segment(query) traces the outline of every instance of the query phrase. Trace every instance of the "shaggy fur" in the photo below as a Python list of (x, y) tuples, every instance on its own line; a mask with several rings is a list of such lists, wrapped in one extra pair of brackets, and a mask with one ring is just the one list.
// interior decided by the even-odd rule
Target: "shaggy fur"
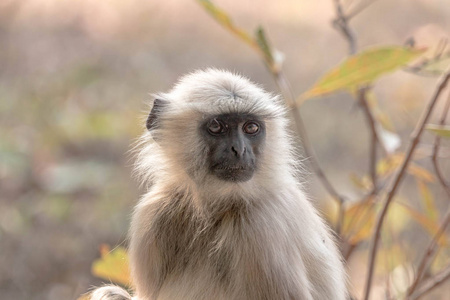
[[(279, 98), (268, 93), (245, 78), (225, 71), (209, 69), (186, 75), (169, 93), (156, 95), (167, 104), (162, 107), (157, 127), (142, 135), (136, 170), (144, 182), (149, 184), (149, 192), (144, 195), (135, 209), (130, 231), (131, 236), (129, 253), (136, 300), (288, 300), (305, 300), (346, 299), (346, 278), (341, 258), (329, 230), (304, 194), (298, 180), (295, 157), (287, 126), (284, 107)], [(236, 112), (249, 113), (262, 117), (266, 125), (266, 139), (254, 176), (247, 182), (234, 182), (222, 181), (208, 173), (207, 162), (208, 149), (199, 132), (199, 123), (213, 115)], [(132, 299), (129, 295), (111, 286), (102, 288), (104, 292), (95, 291), (92, 300)]]

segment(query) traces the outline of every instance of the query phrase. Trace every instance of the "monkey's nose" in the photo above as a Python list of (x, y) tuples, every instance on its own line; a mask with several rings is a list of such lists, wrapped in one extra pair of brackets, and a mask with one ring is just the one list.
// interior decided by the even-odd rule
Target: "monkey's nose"
[(237, 157), (241, 157), (245, 154), (246, 150), (246, 148), (244, 147), (240, 148), (242, 147), (232, 146), (231, 149), (235, 155)]

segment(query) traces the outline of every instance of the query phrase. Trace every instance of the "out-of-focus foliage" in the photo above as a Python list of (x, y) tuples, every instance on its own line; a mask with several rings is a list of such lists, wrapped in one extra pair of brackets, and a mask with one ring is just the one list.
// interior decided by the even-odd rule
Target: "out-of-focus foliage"
[(279, 52), (273, 50), (270, 46), (265, 34), (264, 30), (261, 26), (256, 29), (254, 37), (252, 36), (244, 30), (236, 26), (229, 15), (224, 11), (218, 7), (210, 0), (197, 0), (214, 19), (228, 30), (262, 55), (267, 67), (275, 74), (280, 71), (283, 60), (283, 55)]
[[(377, 173), (382, 177), (387, 177), (393, 174), (393, 173), (401, 164), (404, 158), (404, 153), (398, 153), (388, 157), (380, 160), (377, 165)], [(435, 182), (435, 176), (426, 169), (422, 167), (415, 163), (411, 163), (408, 168), (407, 172), (411, 175), (416, 177), (418, 179), (422, 180), (426, 182)]]
[(419, 56), (425, 51), (416, 49), (392, 46), (365, 50), (348, 58), (338, 66), (329, 71), (309, 90), (300, 96), (300, 99), (305, 99), (331, 93), (343, 89), (353, 90), (360, 86), (366, 85), (373, 82), (376, 79), (403, 66)]
[(431, 131), (437, 135), (443, 137), (450, 138), (450, 126), (442, 126), (430, 124), (427, 127), (427, 129)]
[(210, 15), (222, 25), (236, 35), (245, 42), (252, 47), (258, 48), (258, 44), (255, 39), (242, 29), (236, 26), (230, 17), (224, 11), (219, 8), (212, 2), (208, 0), (197, 0), (205, 9)]
[(122, 285), (130, 287), (131, 283), (129, 271), (129, 266), (127, 253), (125, 248), (121, 247), (117, 247), (111, 251), (108, 245), (102, 244), (100, 250), (101, 258), (95, 261), (92, 266), (92, 273), (96, 276), (107, 280), (113, 282), (118, 283)]
[[(147, 94), (167, 90), (181, 74), (212, 66), (229, 69), (243, 74), (264, 85), (267, 90), (278, 92), (272, 77), (281, 71), (290, 79), (294, 96), (310, 89), (315, 78), (320, 78), (347, 55), (346, 42), (329, 26), (334, 13), (333, 1), (257, 1), (169, 1), (7, 0), (0, 2), (0, 291), (3, 298), (45, 300), (74, 299), (94, 286), (99, 286), (110, 279), (94, 277), (91, 272), (92, 261), (99, 257), (98, 244), (118, 245), (125, 240), (132, 208), (141, 192), (132, 178), (132, 157), (128, 152), (134, 140), (144, 129)], [(350, 201), (345, 204), (342, 231), (357, 247), (348, 261), (352, 292), (360, 296), (365, 271), (368, 240), (379, 206), (376, 199), (368, 196), (374, 185), (367, 171), (367, 131), (357, 103), (346, 93), (333, 93), (322, 98), (304, 102), (301, 107), (306, 127), (320, 163), (332, 182)], [(394, 205), (391, 210), (383, 233), (376, 279), (377, 295), (383, 298), (387, 280), (393, 297), (404, 292), (406, 279), (441, 221), (448, 202), (435, 177), (428, 157), (436, 134), (428, 129)], [(448, 7), (442, 0), (394, 1), (378, 1), (350, 21), (358, 36), (360, 49), (371, 49), (375, 45), (401, 45), (408, 38), (414, 35), (413, 49), (429, 49), (407, 67), (435, 76), (448, 68), (449, 50), (443, 46), (450, 21)], [(415, 121), (434, 88), (435, 77), (423, 78), (402, 72), (381, 75), (366, 96), (375, 118), (381, 126), (378, 130), (388, 156), (380, 149), (378, 167), (379, 186), (385, 186), (398, 168)], [(334, 227), (339, 211), (313, 175), (305, 175), (309, 194)], [(430, 269), (432, 273), (449, 263), (448, 235), (440, 239), (441, 248)], [(442, 138), (438, 159), (444, 175), (449, 174), (448, 139)], [(366, 1), (343, 0), (344, 8), (350, 12)], [(446, 299), (445, 290), (440, 288), (429, 299)], [(264, 72), (261, 58), (270, 72)], [(214, 20), (229, 30), (221, 30)], [(431, 123), (439, 124), (436, 114)]]

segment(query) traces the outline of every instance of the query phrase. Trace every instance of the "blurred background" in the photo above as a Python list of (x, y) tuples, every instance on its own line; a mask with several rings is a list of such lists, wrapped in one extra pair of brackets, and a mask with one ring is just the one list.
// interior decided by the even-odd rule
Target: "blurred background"
[[(91, 264), (99, 255), (99, 244), (125, 245), (131, 210), (142, 192), (132, 174), (133, 157), (129, 152), (135, 139), (143, 132), (150, 93), (168, 90), (180, 75), (200, 68), (217, 67), (242, 73), (271, 91), (278, 92), (270, 74), (254, 51), (216, 23), (196, 1), (115, 0), (101, 1), (79, 0), (0, 0), (0, 293), (2, 299), (74, 299), (94, 285), (100, 285), (105, 281), (91, 275)], [(239, 26), (251, 32), (259, 25), (263, 26), (272, 45), (285, 55), (284, 70), (296, 96), (305, 91), (326, 71), (344, 59), (348, 52), (347, 43), (331, 25), (335, 13), (332, 0), (258, 0), (215, 0), (216, 4), (228, 12)], [(367, 175), (368, 135), (364, 117), (350, 95), (341, 93), (308, 101), (302, 107), (305, 124), (321, 165), (339, 190), (349, 198), (358, 196), (349, 174)], [(414, 35), (417, 45), (433, 47), (450, 33), (450, 4), (448, 0), (379, 0), (350, 21), (361, 48), (378, 45), (400, 45)], [(436, 83), (436, 77), (423, 77), (403, 72), (396, 72), (379, 80), (374, 89), (382, 110), (391, 118), (395, 130), (403, 140), (402, 149)], [(364, 247), (349, 261), (352, 289), (358, 296), (361, 292), (368, 250)], [(312, 199), (323, 212), (329, 210), (330, 200), (313, 174), (307, 170), (307, 187)], [(431, 237), (412, 221), (404, 221), (409, 229), (402, 238), (416, 241), (415, 252), (402, 254), (413, 257), (421, 251)], [(430, 184), (437, 206), (444, 210), (449, 201), (438, 184)], [(416, 188), (408, 188), (408, 177), (400, 196), (413, 204), (418, 201)], [(444, 174), (450, 175), (449, 150), (447, 142), (441, 152)], [(450, 288), (447, 283), (428, 299), (444, 299)], [(431, 149), (432, 135), (426, 132), (420, 149), (425, 153)], [(429, 169), (428, 159), (417, 163)], [(450, 261), (445, 254), (441, 264)]]

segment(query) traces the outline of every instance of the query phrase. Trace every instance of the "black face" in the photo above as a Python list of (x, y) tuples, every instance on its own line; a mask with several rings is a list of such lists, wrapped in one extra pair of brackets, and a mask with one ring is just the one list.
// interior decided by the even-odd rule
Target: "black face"
[(257, 160), (259, 155), (262, 150), (265, 138), (265, 129), (264, 122), (252, 115), (235, 113), (231, 114), (225, 114), (212, 117), (202, 124), (201, 128), (201, 132), (204, 137), (209, 148), (208, 156), (209, 168), (210, 173), (225, 181), (242, 182), (251, 179), (257, 166)]

